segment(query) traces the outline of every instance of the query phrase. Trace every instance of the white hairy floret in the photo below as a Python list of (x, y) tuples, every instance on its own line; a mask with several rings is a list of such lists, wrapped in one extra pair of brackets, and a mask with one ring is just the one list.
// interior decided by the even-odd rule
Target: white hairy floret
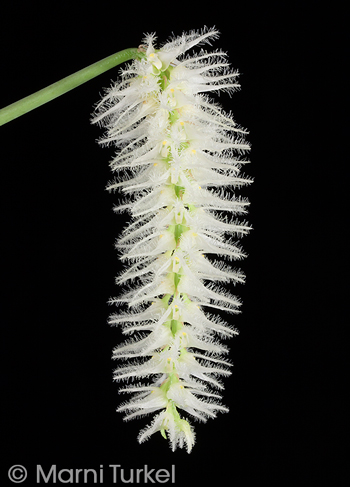
[(219, 259), (237, 260), (245, 256), (234, 238), (248, 233), (250, 226), (236, 217), (246, 213), (248, 202), (231, 192), (251, 181), (239, 173), (246, 160), (241, 157), (250, 148), (244, 137), (246, 132), (205, 93), (222, 90), (232, 92), (239, 88), (236, 71), (230, 70), (225, 53), (218, 51), (208, 52), (201, 50), (192, 56), (185, 54), (189, 49), (217, 38), (218, 32), (211, 28), (200, 32), (192, 32), (171, 40), (158, 49), (154, 47), (155, 35), (148, 35), (140, 49), (143, 54), (122, 71), (121, 80), (111, 87), (97, 107), (93, 121), (104, 126), (107, 132), (100, 143), (117, 145), (118, 151), (110, 166), (118, 176), (107, 188), (111, 190), (120, 190), (127, 196), (115, 210), (129, 212), (133, 218), (116, 243), (123, 262), (128, 263), (116, 282), (127, 286), (120, 297), (111, 299), (116, 305), (127, 304), (128, 310), (111, 316), (110, 323), (123, 325), (123, 333), (130, 337), (114, 349), (114, 357), (128, 361), (115, 370), (115, 379), (132, 381), (120, 391), (135, 394), (117, 410), (126, 413), (125, 420), (156, 412), (153, 422), (139, 434), (140, 443), (159, 430), (170, 442), (172, 449), (185, 446), (190, 453), (195, 440), (194, 430), (187, 417), (205, 421), (228, 409), (220, 403), (221, 396), (216, 391), (224, 389), (220, 377), (229, 375), (230, 362), (222, 357), (229, 350), (218, 339), (238, 334), (235, 328), (210, 312), (220, 310), (237, 313), (240, 300), (223, 289), (222, 282), (244, 283), (244, 273), (224, 263)]

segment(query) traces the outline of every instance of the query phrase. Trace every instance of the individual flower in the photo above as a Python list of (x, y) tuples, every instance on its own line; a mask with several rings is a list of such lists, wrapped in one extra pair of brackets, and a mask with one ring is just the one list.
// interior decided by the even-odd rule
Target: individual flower
[(196, 438), (189, 418), (204, 421), (229, 410), (220, 403), (221, 396), (216, 391), (224, 389), (221, 377), (230, 375), (230, 362), (223, 357), (229, 350), (218, 338), (234, 336), (239, 332), (212, 311), (237, 313), (241, 302), (221, 285), (228, 282), (244, 283), (244, 274), (223, 261), (239, 260), (245, 255), (235, 239), (248, 233), (250, 226), (236, 217), (247, 212), (248, 202), (231, 191), (251, 182), (239, 172), (246, 161), (243, 157), (250, 145), (244, 139), (246, 132), (206, 93), (221, 91), (232, 92), (239, 88), (236, 71), (232, 71), (222, 51), (187, 53), (192, 48), (217, 38), (218, 32), (212, 28), (171, 39), (158, 50), (155, 46), (155, 35), (147, 35), (144, 41), (142, 58), (134, 60), (122, 73), (121, 80), (112, 86), (97, 107), (93, 121), (107, 128), (102, 144), (115, 144), (119, 149), (110, 165), (117, 178), (109, 184), (108, 189), (122, 191), (127, 197), (116, 207), (116, 211), (129, 211), (132, 219), (119, 238), (117, 245), (125, 268), (117, 278), (117, 283), (125, 286), (124, 293), (110, 302), (121, 306), (125, 302), (128, 309), (110, 316), (110, 324), (120, 324), (129, 339), (114, 349), (114, 357), (127, 361), (115, 370), (115, 379), (130, 382), (120, 391), (134, 395), (117, 409), (126, 413), (125, 420), (153, 413), (157, 413), (151, 424), (140, 432), (139, 439), (141, 443), (157, 431), (170, 441), (172, 449), (186, 446), (189, 453)]

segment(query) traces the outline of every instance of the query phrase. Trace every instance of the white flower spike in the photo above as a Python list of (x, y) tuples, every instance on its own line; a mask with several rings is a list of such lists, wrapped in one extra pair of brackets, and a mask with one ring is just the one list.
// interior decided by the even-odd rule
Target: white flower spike
[(229, 216), (246, 214), (248, 202), (225, 189), (240, 187), (252, 181), (239, 173), (246, 160), (241, 157), (250, 148), (244, 137), (247, 132), (204, 93), (222, 90), (230, 93), (239, 88), (236, 72), (230, 70), (224, 53), (220, 51), (207, 52), (203, 50), (191, 56), (185, 54), (188, 50), (218, 37), (215, 29), (205, 29), (201, 32), (191, 32), (169, 41), (160, 50), (154, 47), (155, 35), (149, 35), (144, 39), (143, 58), (134, 60), (122, 73), (122, 79), (109, 90), (97, 107), (93, 121), (107, 128), (102, 144), (115, 144), (119, 150), (111, 163), (112, 170), (121, 175), (107, 187), (111, 190), (120, 189), (128, 196), (115, 211), (130, 211), (132, 220), (119, 239), (117, 246), (122, 252), (121, 261), (129, 263), (116, 281), (120, 284), (133, 282), (121, 297), (112, 299), (115, 304), (127, 303), (129, 311), (110, 316), (110, 324), (122, 324), (124, 334), (131, 335), (130, 339), (115, 348), (113, 357), (130, 361), (115, 370), (115, 379), (130, 381), (120, 392), (134, 393), (133, 398), (119, 407), (118, 411), (126, 413), (126, 420), (156, 412), (153, 422), (141, 432), (138, 439), (142, 442), (158, 431), (169, 440), (172, 450), (185, 446), (190, 453), (195, 441), (194, 430), (187, 417), (203, 421), (229, 409), (220, 404), (221, 397), (214, 389), (224, 389), (219, 377), (230, 375), (229, 362), (220, 356), (229, 351), (215, 336), (229, 337), (239, 333), (218, 316), (209, 313), (214, 310), (238, 313), (239, 300), (214, 282), (244, 282), (244, 274), (215, 259), (216, 254), (232, 260), (244, 258), (243, 250), (227, 234), (240, 236), (248, 233), (250, 226)]

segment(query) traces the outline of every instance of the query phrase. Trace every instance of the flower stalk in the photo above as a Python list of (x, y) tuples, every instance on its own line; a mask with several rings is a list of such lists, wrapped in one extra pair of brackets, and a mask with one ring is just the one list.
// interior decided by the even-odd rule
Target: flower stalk
[(140, 56), (140, 51), (136, 48), (128, 48), (105, 58), (62, 79), (0, 110), (0, 126), (26, 113), (62, 95), (88, 81), (108, 70), (122, 63)]
[(184, 447), (190, 452), (195, 442), (195, 433), (188, 417), (203, 421), (215, 417), (218, 412), (227, 412), (228, 408), (220, 403), (221, 396), (217, 391), (225, 388), (219, 377), (230, 375), (231, 362), (223, 357), (229, 349), (217, 339), (237, 335), (237, 330), (211, 311), (237, 313), (241, 302), (219, 285), (226, 282), (244, 283), (244, 273), (215, 258), (226, 258), (231, 261), (243, 258), (244, 253), (233, 237), (247, 234), (251, 226), (232, 217), (247, 213), (248, 201), (237, 196), (232, 190), (252, 182), (239, 171), (247, 161), (243, 157), (250, 147), (244, 137), (247, 132), (205, 94), (221, 90), (231, 92), (239, 88), (236, 72), (230, 70), (223, 51), (207, 52), (203, 50), (190, 56), (185, 52), (218, 37), (218, 32), (211, 28), (173, 38), (159, 49), (154, 48), (155, 35), (148, 35), (144, 42), (144, 55), (123, 70), (121, 80), (111, 87), (96, 108), (93, 121), (105, 127), (107, 132), (100, 143), (117, 145), (118, 150), (110, 166), (117, 176), (108, 186), (109, 190), (122, 190), (126, 197), (115, 210), (130, 212), (133, 220), (124, 230), (117, 243), (122, 259), (127, 265), (117, 279), (117, 283), (126, 286), (124, 294), (109, 301), (119, 307), (124, 303), (128, 310), (111, 315), (109, 323), (123, 326), (123, 334), (132, 337), (114, 349), (113, 357), (127, 361), (115, 370), (115, 380), (130, 382), (120, 391), (133, 394), (132, 398), (121, 405), (117, 410), (126, 413), (125, 420), (155, 413), (153, 421), (141, 431), (138, 439), (142, 443), (158, 430), (169, 441), (171, 448)]

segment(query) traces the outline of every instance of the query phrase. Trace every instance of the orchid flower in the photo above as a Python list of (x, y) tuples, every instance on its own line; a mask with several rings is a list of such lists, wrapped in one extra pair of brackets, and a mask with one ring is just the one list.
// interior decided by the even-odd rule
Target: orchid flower
[(156, 35), (147, 35), (139, 49), (140, 54), (121, 73), (121, 78), (106, 93), (95, 109), (92, 121), (107, 129), (99, 143), (118, 147), (110, 166), (116, 177), (108, 186), (108, 190), (120, 190), (126, 196), (115, 209), (129, 212), (131, 220), (116, 243), (125, 266), (116, 281), (125, 288), (122, 295), (109, 301), (126, 310), (110, 315), (109, 324), (122, 326), (123, 333), (130, 338), (114, 349), (113, 357), (125, 361), (114, 372), (115, 381), (126, 381), (120, 392), (131, 394), (131, 398), (120, 405), (118, 411), (125, 413), (125, 421), (154, 413), (153, 421), (140, 432), (138, 439), (142, 442), (158, 431), (169, 440), (172, 450), (186, 446), (189, 453), (195, 442), (195, 434), (191, 419), (203, 421), (229, 409), (220, 402), (224, 386), (221, 378), (230, 375), (230, 362), (225, 356), (229, 350), (219, 339), (239, 334), (234, 326), (223, 321), (220, 315), (211, 313), (224, 311), (234, 314), (239, 312), (240, 300), (223, 288), (222, 283), (244, 283), (244, 273), (224, 262), (243, 259), (245, 254), (235, 239), (250, 232), (250, 225), (236, 218), (247, 213), (248, 201), (232, 191), (249, 183), (251, 179), (241, 174), (241, 168), (247, 161), (244, 156), (251, 146), (245, 141), (246, 130), (236, 124), (231, 115), (209, 97), (208, 93), (222, 91), (231, 93), (238, 89), (238, 72), (230, 69), (226, 54), (219, 50), (208, 52), (202, 49), (190, 55), (189, 50), (218, 38), (216, 29), (205, 29), (173, 38), (159, 48), (155, 47)]
[(109, 190), (121, 190), (127, 197), (114, 209), (130, 212), (132, 220), (122, 233), (117, 244), (125, 268), (117, 278), (117, 283), (125, 287), (124, 294), (109, 301), (119, 307), (125, 304), (128, 309), (111, 315), (109, 323), (122, 326), (123, 334), (131, 337), (115, 348), (113, 357), (127, 361), (115, 370), (115, 380), (128, 382), (119, 392), (132, 394), (131, 399), (122, 403), (118, 409), (127, 420), (155, 413), (152, 422), (140, 432), (138, 440), (142, 442), (158, 431), (169, 440), (172, 450), (184, 447), (190, 452), (195, 442), (195, 431), (189, 419), (203, 421), (229, 409), (220, 402), (224, 386), (221, 378), (230, 375), (230, 361), (224, 357), (229, 348), (219, 341), (238, 334), (236, 328), (222, 319), (220, 312), (239, 313), (240, 300), (222, 287), (221, 283), (244, 283), (244, 272), (225, 263), (245, 257), (243, 250), (234, 239), (247, 234), (251, 226), (236, 217), (246, 214), (249, 202), (232, 191), (252, 182), (250, 178), (241, 174), (242, 165), (248, 162), (243, 156), (251, 147), (245, 140), (246, 130), (236, 124), (231, 115), (209, 97), (208, 93), (223, 91), (231, 93), (238, 89), (238, 72), (231, 70), (225, 53), (219, 50), (208, 52), (202, 49), (192, 55), (187, 52), (218, 37), (218, 30), (205, 28), (202, 32), (193, 31), (168, 41), (159, 49), (155, 47), (155, 34), (147, 35), (139, 48), (124, 49), (0, 110), (0, 126), (46, 103), (119, 64), (133, 60), (121, 73), (121, 79), (110, 88), (96, 107), (92, 122), (107, 128), (101, 144), (114, 144), (118, 150), (110, 165), (117, 178), (108, 185)]

